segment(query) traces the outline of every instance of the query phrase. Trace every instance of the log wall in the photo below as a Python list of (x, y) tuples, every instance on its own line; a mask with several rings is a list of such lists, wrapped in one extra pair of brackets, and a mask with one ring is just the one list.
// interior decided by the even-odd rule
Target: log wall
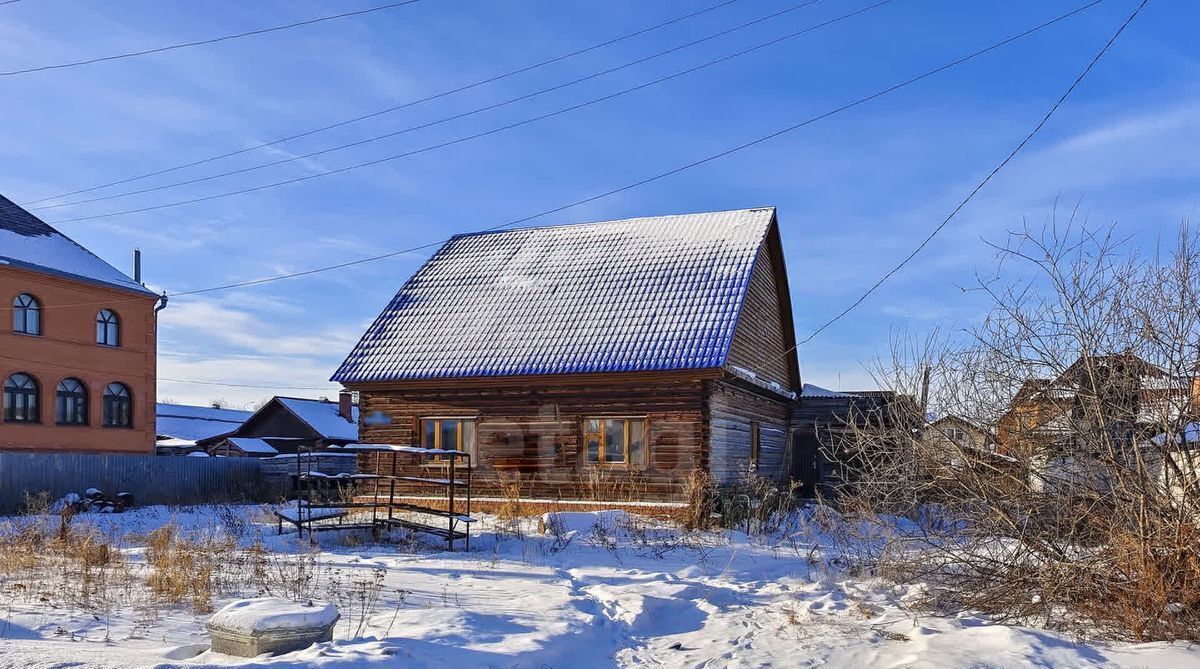
[[(671, 374), (583, 375), (497, 380), (480, 380), (391, 384), (387, 387), (352, 387), (359, 391), (362, 416), (385, 416), (389, 422), (379, 425), (362, 424), (359, 440), (372, 443), (416, 444), (419, 418), (459, 417), (476, 419), (477, 459), (472, 474), (475, 495), (514, 495), (547, 499), (679, 500), (693, 468), (706, 466), (707, 420), (707, 377), (699, 373)], [(584, 417), (644, 417), (647, 431), (647, 465), (590, 465), (584, 461), (582, 427)], [(397, 473), (408, 476), (439, 476), (446, 465), (436, 462), (418, 463), (400, 457)], [(406, 495), (434, 492), (420, 484), (404, 484)], [(375, 466), (373, 457), (363, 455), (359, 467), (371, 471)]]

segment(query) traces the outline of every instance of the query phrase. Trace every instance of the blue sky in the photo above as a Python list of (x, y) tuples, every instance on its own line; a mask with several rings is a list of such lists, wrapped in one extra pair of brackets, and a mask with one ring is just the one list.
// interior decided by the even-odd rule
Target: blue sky
[[(546, 121), (382, 165), (204, 203), (59, 225), (61, 230), (125, 270), (133, 246), (142, 247), (147, 281), (156, 289), (178, 292), (350, 260), (495, 225), (637, 180), (786, 126), (907, 78), (1085, 3), (1081, 1), (895, 1), (860, 16), (690, 75)], [(712, 5), (708, 2), (422, 0), (412, 6), (241, 40), (90, 66), (0, 78), (0, 191), (20, 203), (258, 144), (475, 81)], [(854, 298), (904, 255), (1019, 141), (1133, 8), (1133, 0), (1108, 0), (1078, 16), (961, 67), (755, 148), (653, 184), (539, 220), (546, 224), (768, 205), (779, 207), (798, 333), (803, 336)], [(1197, 214), (1200, 178), (1200, 54), (1193, 43), (1200, 7), (1182, 0), (1154, 0), (1037, 140), (911, 265), (846, 319), (799, 351), (804, 381), (843, 390), (872, 385), (864, 366), (897, 328), (967, 327), (985, 312), (979, 294), (960, 291), (994, 263), (986, 241), (1002, 241), (1006, 231), (1078, 202), (1093, 223), (1114, 223), (1137, 244), (1151, 246)], [(323, 387), (278, 393), (314, 396), (336, 391), (326, 380), (366, 326), (430, 250), (336, 272), (171, 302), (161, 318), (159, 370), (162, 377), (219, 382)], [(370, 6), (372, 2), (203, 2), (29, 0), (0, 7), (0, 70), (18, 69), (203, 38)], [(235, 190), (362, 162), (480, 132), (654, 79), (873, 3), (825, 0), (734, 34), (522, 103), (349, 150), (219, 180), (103, 202), (35, 211), (50, 223)], [(743, 0), (688, 21), (523, 75), (347, 127), (134, 185), (152, 186), (301, 154), (423, 123), (583, 76), (798, 4), (799, 0)], [(248, 403), (275, 393), (272, 389), (227, 388), (162, 381), (160, 399)]]

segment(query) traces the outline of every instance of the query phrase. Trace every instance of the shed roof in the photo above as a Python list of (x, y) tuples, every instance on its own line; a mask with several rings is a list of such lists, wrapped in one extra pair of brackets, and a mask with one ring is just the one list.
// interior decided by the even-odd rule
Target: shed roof
[(0, 264), (121, 288), (152, 296), (153, 293), (88, 250), (5, 197), (0, 194)]
[(158, 403), (156, 407), (156, 434), (161, 436), (195, 441), (228, 433), (237, 429), (253, 413), (248, 411), (199, 406)]
[(776, 215), (773, 207), (512, 230), (454, 236), (405, 283), (331, 378), (345, 382), (593, 372), (616, 372), (711, 368), (724, 366), (756, 256)]
[(354, 421), (348, 421), (339, 413), (339, 403), (321, 400), (286, 397), (276, 397), (275, 399), (326, 439), (357, 441), (358, 437), (358, 428), (359, 406), (353, 404), (351, 414)]
[(226, 440), (245, 453), (251, 454), (274, 455), (278, 454), (278, 450), (272, 446), (266, 441), (260, 438), (233, 437)]

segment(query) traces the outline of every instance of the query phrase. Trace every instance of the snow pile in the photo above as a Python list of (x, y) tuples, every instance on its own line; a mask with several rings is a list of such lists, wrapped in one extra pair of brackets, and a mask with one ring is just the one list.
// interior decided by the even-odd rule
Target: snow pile
[(322, 628), (334, 624), (340, 617), (337, 609), (333, 604), (321, 602), (306, 602), (302, 603), (276, 597), (264, 597), (231, 602), (215, 613), (210, 620), (209, 625), (244, 634), (252, 634), (276, 630), (307, 628)]

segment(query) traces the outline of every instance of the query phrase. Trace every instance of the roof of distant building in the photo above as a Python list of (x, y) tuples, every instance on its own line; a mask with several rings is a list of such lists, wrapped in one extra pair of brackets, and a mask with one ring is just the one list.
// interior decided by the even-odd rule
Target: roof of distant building
[(260, 455), (274, 455), (278, 454), (278, 450), (272, 446), (266, 441), (260, 438), (235, 437), (225, 440), (235, 446), (244, 453)]
[(159, 403), (156, 406), (156, 434), (162, 437), (195, 441), (228, 433), (238, 428), (253, 413), (248, 411), (200, 406)]
[(287, 397), (275, 397), (278, 401), (299, 418), (327, 439), (356, 441), (358, 437), (359, 408), (356, 404), (352, 406), (352, 421), (348, 421), (339, 413), (339, 404), (333, 401)]

